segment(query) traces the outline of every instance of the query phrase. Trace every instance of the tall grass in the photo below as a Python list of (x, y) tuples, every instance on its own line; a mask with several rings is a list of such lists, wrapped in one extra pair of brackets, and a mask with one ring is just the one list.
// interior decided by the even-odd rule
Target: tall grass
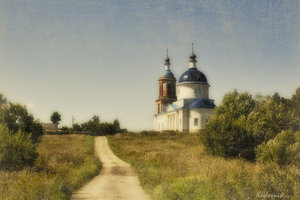
[(204, 153), (203, 148), (197, 136), (189, 134), (154, 134), (150, 135), (134, 134), (132, 133), (113, 136), (108, 137), (111, 148), (117, 155), (134, 166), (139, 174), (143, 187), (152, 195), (153, 199), (162, 200), (174, 199), (178, 200), (217, 199), (271, 199), (279, 196), (289, 199), (298, 199), (300, 196), (300, 172), (297, 166), (290, 165), (284, 168), (280, 168), (277, 164), (270, 163), (263, 165), (242, 160), (243, 159), (226, 159), (218, 157), (209, 156)]
[(45, 135), (37, 148), (39, 155), (33, 167), (18, 171), (11, 172), (5, 171), (0, 171), (0, 199), (7, 200), (21, 199), (24, 200), (34, 200), (38, 199), (49, 200), (60, 200), (69, 199), (72, 193), (98, 173), (101, 166), (99, 161), (94, 154), (94, 139), (92, 136), (76, 135)]

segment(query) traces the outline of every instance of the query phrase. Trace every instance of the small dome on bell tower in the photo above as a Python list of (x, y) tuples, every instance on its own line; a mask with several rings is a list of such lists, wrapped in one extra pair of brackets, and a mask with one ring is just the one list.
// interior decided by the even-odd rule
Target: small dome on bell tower
[(171, 65), (169, 56), (168, 55), (168, 49), (167, 52), (167, 57), (166, 57), (164, 65), (165, 65), (165, 71), (163, 75), (159, 78), (159, 96), (157, 100), (156, 99), (157, 109), (157, 113), (159, 113), (163, 111), (164, 105), (170, 104), (171, 103), (177, 100), (176, 93), (176, 79), (170, 69), (170, 65)]

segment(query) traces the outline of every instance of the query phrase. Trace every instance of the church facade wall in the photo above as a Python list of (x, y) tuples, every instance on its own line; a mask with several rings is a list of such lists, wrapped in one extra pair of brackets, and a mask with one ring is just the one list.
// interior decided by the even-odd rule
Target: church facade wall
[(177, 94), (178, 100), (180, 100), (188, 98), (206, 98), (206, 100), (209, 96), (209, 86), (208, 84), (198, 83), (181, 83), (177, 85)]
[(191, 109), (190, 112), (189, 118), (189, 122), (190, 132), (197, 132), (202, 129), (204, 129), (205, 124), (207, 123), (209, 119), (212, 115), (214, 111), (213, 109)]
[(182, 128), (181, 124), (180, 126), (180, 121), (182, 121), (182, 112), (174, 110), (174, 111), (158, 115), (154, 116), (154, 126), (156, 131), (166, 131), (164, 130), (180, 131)]

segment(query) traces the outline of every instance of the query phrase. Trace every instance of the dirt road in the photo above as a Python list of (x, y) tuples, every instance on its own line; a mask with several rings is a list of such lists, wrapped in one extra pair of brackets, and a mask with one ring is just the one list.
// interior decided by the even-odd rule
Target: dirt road
[(119, 159), (110, 149), (108, 145), (106, 137), (100, 136), (95, 138), (95, 148), (96, 152), (99, 156), (102, 163), (102, 168), (100, 174), (73, 195), (71, 199), (76, 200), (150, 200), (149, 196), (145, 194), (140, 185), (137, 174), (133, 168), (127, 163)]

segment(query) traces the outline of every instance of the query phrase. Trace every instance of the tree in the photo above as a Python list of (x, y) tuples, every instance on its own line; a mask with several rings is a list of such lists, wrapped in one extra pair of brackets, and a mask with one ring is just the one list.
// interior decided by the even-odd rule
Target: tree
[[(271, 147), (277, 148), (274, 152), (284, 148), (275, 145), (272, 146), (270, 141), (282, 141), (283, 136), (276, 140), (277, 135), (283, 131), (295, 130), (296, 125), (299, 124), (296, 115), (299, 104), (300, 90), (298, 90), (291, 100), (283, 98), (276, 93), (272, 96), (260, 96), (254, 100), (248, 93), (239, 93), (235, 90), (234, 92), (225, 95), (221, 105), (217, 108), (214, 114), (200, 135), (202, 141), (207, 152), (216, 155), (227, 157), (237, 157), (239, 156), (247, 159), (254, 160), (256, 147), (262, 144), (268, 144), (267, 147), (263, 146), (260, 149), (265, 149)], [(265, 150), (257, 151), (258, 152), (266, 152)]]
[(1, 106), (7, 102), (6, 98), (3, 96), (4, 95), (0, 93), (0, 106)]
[(77, 123), (73, 124), (73, 128), (72, 126), (73, 131), (77, 132), (75, 131), (79, 132), (82, 131), (82, 127)]
[[(258, 162), (268, 162), (270, 161), (275, 162), (280, 165), (285, 165), (293, 163), (299, 165), (300, 152), (299, 151), (299, 140), (297, 145), (296, 142), (296, 132), (288, 131), (285, 130), (276, 135), (275, 138), (261, 144), (256, 148), (257, 158)], [(299, 136), (300, 132), (297, 133)]]
[(295, 93), (292, 97), (291, 100), (292, 106), (293, 111), (294, 109), (295, 114), (296, 124), (294, 128), (294, 130), (300, 130), (300, 86), (299, 88), (297, 88)]
[(58, 125), (61, 120), (61, 114), (60, 114), (56, 111), (54, 112), (53, 113), (50, 118), (53, 123)]
[(35, 163), (34, 162), (37, 157), (36, 146), (37, 145), (33, 143), (31, 138), (29, 134), (24, 133), (20, 130), (15, 133), (14, 133), (8, 129), (5, 125), (1, 124), (0, 125), (0, 168), (8, 170), (20, 169), (26, 166), (31, 166)]
[(254, 159), (255, 155), (253, 143), (253, 137), (247, 132), (246, 127), (247, 119), (252, 110), (255, 108), (255, 102), (251, 95), (247, 93), (239, 93), (236, 89), (234, 91), (225, 95), (222, 102), (220, 106), (216, 108), (215, 113), (211, 118), (205, 128), (200, 134), (201, 140), (205, 147), (206, 151), (212, 154), (227, 157), (236, 157), (238, 156), (249, 159)]
[(31, 138), (34, 142), (38, 142), (41, 137), (43, 134), (43, 129), (41, 125), (38, 121), (34, 120), (34, 117), (30, 114), (28, 112), (25, 106), (8, 102), (5, 106), (2, 106), (0, 112), (0, 123), (4, 123), (7, 127), (8, 129), (14, 133), (20, 130), (26, 134), (31, 134)]
[(82, 130), (85, 131), (93, 133), (95, 135), (98, 131), (100, 125), (100, 121), (99, 116), (95, 115), (89, 120), (90, 121), (81, 124)]
[(101, 123), (98, 130), (97, 135), (110, 135), (116, 133), (116, 130), (113, 124), (112, 123), (104, 122), (105, 123)]
[(120, 130), (120, 123), (118, 119), (116, 119), (113, 121), (113, 125), (116, 130)]
[(92, 122), (96, 124), (100, 124), (100, 119), (98, 115), (94, 115), (91, 120)]
[(251, 113), (248, 118), (247, 123), (247, 130), (255, 139), (255, 145), (258, 145), (264, 142), (268, 142), (269, 140), (274, 138), (277, 134), (284, 130), (292, 130), (296, 123), (295, 118), (295, 114), (291, 108), (291, 101), (287, 99), (280, 97), (278, 93), (276, 93), (271, 97), (269, 97), (264, 100), (258, 105), (256, 107)]

